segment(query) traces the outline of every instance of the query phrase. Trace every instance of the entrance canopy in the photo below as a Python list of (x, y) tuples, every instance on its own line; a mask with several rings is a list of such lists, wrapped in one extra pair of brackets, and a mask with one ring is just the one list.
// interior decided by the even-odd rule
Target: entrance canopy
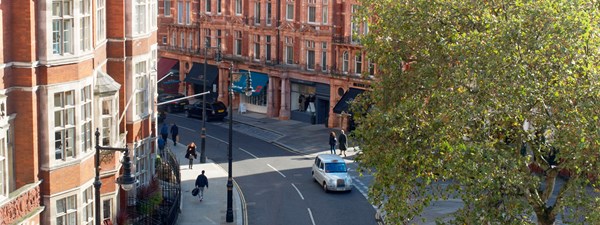
[[(187, 75), (184, 81), (190, 83), (191, 83), (202, 86), (203, 84), (204, 74), (204, 64), (198, 63), (193, 63), (192, 69), (190, 71)], [(206, 72), (206, 86), (208, 87), (212, 87), (213, 83), (214, 83), (218, 76), (218, 67), (213, 65), (208, 65), (207, 63)], [(210, 89), (205, 87), (202, 91)]]
[(333, 112), (337, 114), (341, 114), (342, 112), (349, 113), (349, 106), (358, 95), (364, 92), (364, 90), (352, 88), (350, 88), (342, 97), (334, 107)]
[(178, 60), (166, 58), (160, 58), (158, 62), (157, 75), (157, 80), (159, 80), (165, 76), (178, 62)]

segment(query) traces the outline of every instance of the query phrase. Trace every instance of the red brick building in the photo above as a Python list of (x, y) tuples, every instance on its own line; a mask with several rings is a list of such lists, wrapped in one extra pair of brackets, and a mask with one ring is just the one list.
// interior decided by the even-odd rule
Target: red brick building
[(95, 216), (115, 222), (120, 208), (125, 206), (127, 194), (114, 182), (121, 172), (120, 153), (102, 153), (101, 174), (101, 215), (95, 215), (94, 185), (95, 173), (95, 130), (100, 132), (100, 145), (115, 147), (128, 147), (133, 158), (134, 172), (139, 185), (147, 184), (152, 173), (154, 105), (157, 53), (156, 35), (157, 29), (156, 17), (157, 1), (143, 0), (52, 0), (30, 1), (5, 0), (0, 2), (0, 18), (2, 27), (0, 65), (0, 224), (93, 224)]
[[(234, 107), (265, 114), (272, 117), (324, 124), (330, 127), (349, 128), (347, 102), (367, 88), (375, 72), (373, 64), (367, 58), (354, 34), (367, 31), (365, 23), (354, 23), (352, 17), (357, 2), (349, 0), (158, 0), (159, 29), (158, 36), (159, 48), (158, 83), (159, 91), (184, 93), (188, 95), (203, 92), (204, 57), (208, 63), (206, 69), (207, 90), (217, 90), (209, 96), (209, 100), (227, 101), (228, 73), (232, 63), (235, 71), (251, 71), (255, 93), (251, 96), (236, 94)], [(223, 62), (216, 62), (214, 58), (219, 46), (222, 52)], [(243, 85), (244, 75), (240, 80), (234, 79), (234, 86)], [(233, 88), (240, 93), (241, 88)]]

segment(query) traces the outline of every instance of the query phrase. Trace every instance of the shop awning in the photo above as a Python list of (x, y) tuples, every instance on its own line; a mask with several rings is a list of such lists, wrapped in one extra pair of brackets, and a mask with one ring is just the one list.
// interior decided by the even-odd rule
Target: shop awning
[[(204, 70), (204, 64), (196, 63), (194, 63), (190, 72), (186, 75), (185, 82), (191, 83), (202, 86), (203, 84), (204, 74), (203, 76)], [(207, 65), (206, 70), (206, 86), (208, 87), (212, 87), (213, 83), (214, 83), (218, 76), (218, 70), (217, 66), (211, 65)]]
[[(266, 87), (268, 80), (268, 75), (263, 73), (255, 72), (250, 71), (251, 75), (252, 86), (254, 90), (252, 96), (256, 96), (259, 95), (262, 90)], [(241, 93), (243, 93), (246, 86), (246, 82), (247, 76), (246, 74), (239, 74), (239, 80), (234, 78), (233, 83), (233, 88), (232, 86), (233, 91)], [(241, 72), (247, 72), (249, 71), (243, 70), (238, 71)]]
[(159, 80), (165, 76), (169, 71), (172, 68), (178, 63), (178, 60), (166, 58), (160, 58), (158, 62), (157, 75), (157, 80)]
[(342, 97), (334, 107), (333, 112), (337, 114), (341, 114), (342, 112), (349, 113), (349, 104), (360, 94), (364, 92), (364, 90), (352, 88), (350, 88)]

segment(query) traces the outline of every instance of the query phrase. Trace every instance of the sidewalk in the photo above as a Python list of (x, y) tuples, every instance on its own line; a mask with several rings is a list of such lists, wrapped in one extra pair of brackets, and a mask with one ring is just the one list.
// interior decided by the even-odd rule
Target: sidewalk
[[(188, 159), (184, 158), (187, 146), (183, 144), (179, 144), (174, 147), (170, 141), (168, 146), (177, 157), (180, 164), (181, 182), (181, 212), (177, 221), (177, 225), (200, 225), (229, 224), (244, 225), (247, 223), (245, 213), (242, 209), (242, 205), (243, 196), (241, 196), (237, 185), (234, 180), (233, 197), (233, 209), (234, 223), (226, 223), (227, 192), (226, 188), (228, 174), (225, 170), (209, 159), (204, 164), (199, 164), (198, 160), (194, 160), (193, 169), (188, 169)], [(209, 182), (209, 188), (204, 190), (204, 200), (200, 202), (198, 196), (192, 196), (191, 192), (195, 185), (195, 178), (204, 170)]]
[[(199, 164), (197, 159), (192, 170), (188, 169), (188, 159), (185, 159), (186, 145), (180, 144), (173, 146), (171, 141), (167, 146), (176, 154), (180, 164), (182, 188), (182, 208), (177, 225), (201, 225), (228, 224), (247, 225), (244, 199), (234, 179), (233, 198), (234, 223), (225, 223), (226, 207), (226, 186), (228, 173), (222, 168), (207, 158), (207, 163)], [(339, 129), (330, 129), (321, 124), (313, 124), (289, 120), (280, 120), (269, 118), (262, 114), (249, 112), (242, 114), (235, 111), (233, 117), (234, 123), (233, 127), (235, 131), (244, 133), (277, 145), (287, 150), (300, 154), (315, 155), (319, 153), (329, 153), (328, 141), (330, 131), (334, 131), (339, 135)], [(205, 174), (209, 180), (209, 188), (205, 190), (204, 199), (201, 203), (198, 197), (191, 196), (191, 191), (194, 187), (196, 177), (200, 174), (201, 170), (205, 170)], [(352, 159), (357, 152), (349, 141), (348, 159)]]

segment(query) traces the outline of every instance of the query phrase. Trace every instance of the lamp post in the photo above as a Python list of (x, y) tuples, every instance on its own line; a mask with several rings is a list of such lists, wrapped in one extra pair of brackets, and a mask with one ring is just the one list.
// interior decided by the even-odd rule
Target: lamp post
[(239, 74), (245, 74), (247, 73), (248, 77), (246, 81), (246, 86), (244, 89), (246, 96), (252, 95), (253, 91), (251, 84), (251, 77), (250, 72), (236, 72), (232, 72), (233, 68), (233, 63), (229, 69), (229, 94), (228, 98), (229, 112), (229, 122), (228, 145), (228, 169), (227, 192), (227, 201), (226, 222), (233, 222), (232, 197), (232, 190), (233, 186), (232, 179), (232, 148), (233, 144), (232, 142), (233, 112), (232, 108), (233, 94), (233, 83), (232, 76), (234, 73)]
[(129, 156), (129, 152), (128, 148), (120, 148), (100, 146), (99, 143), (99, 137), (100, 133), (97, 127), (95, 134), (95, 139), (96, 143), (95, 148), (96, 152), (95, 163), (95, 180), (94, 184), (95, 192), (95, 225), (101, 225), (100, 207), (100, 190), (102, 183), (100, 180), (100, 150), (115, 151), (124, 152), (124, 158), (122, 162), (124, 169), (124, 173), (117, 180), (123, 190), (127, 191), (131, 190), (136, 182), (135, 177), (131, 173), (131, 161)]
[[(205, 163), (206, 161), (205, 149), (206, 129), (206, 99), (205, 95), (202, 95), (202, 118), (201, 139), (201, 146), (200, 159), (200, 163)], [(213, 48), (215, 47), (210, 47), (208, 42), (206, 42), (204, 53), (204, 63), (203, 88), (203, 92), (206, 92), (206, 86), (207, 60), (208, 50), (209, 48)], [(217, 54), (216, 61), (220, 63), (220, 44), (215, 48), (218, 48), (219, 52)]]

